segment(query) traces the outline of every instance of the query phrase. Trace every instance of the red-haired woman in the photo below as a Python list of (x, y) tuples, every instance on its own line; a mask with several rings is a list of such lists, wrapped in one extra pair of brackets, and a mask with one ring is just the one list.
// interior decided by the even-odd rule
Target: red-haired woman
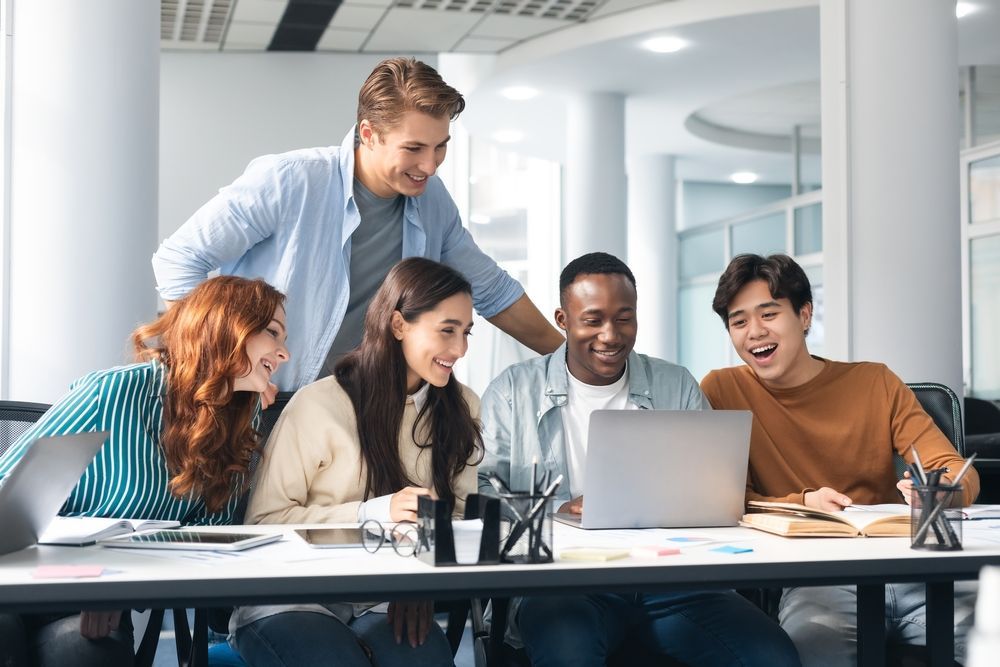
[[(38, 437), (92, 431), (110, 431), (110, 437), (86, 471), (60, 512), (65, 515), (171, 520), (204, 525), (229, 523), (244, 486), (249, 464), (258, 441), (252, 422), (259, 408), (259, 393), (267, 389), (273, 372), (287, 360), (284, 296), (264, 281), (227, 276), (207, 280), (155, 321), (139, 328), (131, 335), (139, 363), (91, 373), (83, 378), (0, 458), (0, 481)], [(25, 641), (20, 658), (33, 665), (130, 665), (133, 660), (130, 614), (117, 611), (22, 616)], [(18, 664), (13, 643), (0, 648), (0, 664)]]

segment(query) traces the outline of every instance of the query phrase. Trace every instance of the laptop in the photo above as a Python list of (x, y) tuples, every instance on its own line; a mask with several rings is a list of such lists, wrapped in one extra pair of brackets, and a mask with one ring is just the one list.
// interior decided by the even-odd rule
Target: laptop
[(109, 432), (89, 432), (77, 434), (39, 438), (30, 445), (20, 460), (8, 473), (0, 484), (0, 542), (0, 554), (14, 552), (36, 544), (38, 538), (58, 512), (99, 450), (108, 439)]
[(584, 505), (582, 515), (557, 513), (552, 516), (557, 521), (586, 529), (659, 527), (663, 528), (735, 526), (743, 514), (752, 414), (748, 411), (704, 410), (679, 411), (659, 410), (596, 410), (590, 418), (584, 480)]

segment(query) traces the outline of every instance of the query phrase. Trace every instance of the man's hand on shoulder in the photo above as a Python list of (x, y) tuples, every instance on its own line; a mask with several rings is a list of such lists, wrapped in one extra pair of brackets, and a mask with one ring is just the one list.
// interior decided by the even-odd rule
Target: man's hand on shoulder
[(825, 511), (841, 511), (846, 507), (852, 504), (852, 500), (847, 496), (840, 492), (828, 487), (823, 487), (815, 491), (807, 492), (804, 496), (804, 504), (809, 507)]
[(583, 504), (583, 497), (582, 495), (564, 503), (560, 507), (558, 511), (560, 513), (566, 513), (580, 515), (582, 514)]

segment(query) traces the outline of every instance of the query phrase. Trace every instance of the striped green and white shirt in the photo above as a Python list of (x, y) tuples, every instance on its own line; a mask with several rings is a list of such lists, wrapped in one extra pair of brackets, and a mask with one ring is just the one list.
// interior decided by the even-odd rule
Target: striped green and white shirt
[(182, 521), (187, 524), (216, 525), (230, 523), (240, 497), (237, 492), (220, 512), (209, 514), (202, 499), (190, 497), (178, 498), (168, 488), (170, 477), (159, 443), (166, 386), (166, 368), (156, 360), (89, 373), (72, 385), (71, 389), (0, 458), (0, 481), (20, 459), (29, 446), (39, 437), (97, 431), (109, 431), (111, 435), (87, 469), (60, 512), (61, 515)]

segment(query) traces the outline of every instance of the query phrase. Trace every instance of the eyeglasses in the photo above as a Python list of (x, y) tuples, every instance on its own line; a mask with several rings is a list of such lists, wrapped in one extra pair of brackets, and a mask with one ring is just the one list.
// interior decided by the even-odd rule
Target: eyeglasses
[(405, 557), (415, 555), (427, 549), (426, 541), (422, 539), (422, 532), (420, 527), (415, 523), (408, 521), (402, 521), (387, 529), (376, 520), (370, 519), (361, 524), (363, 548), (370, 553), (375, 553), (388, 541), (397, 555)]

